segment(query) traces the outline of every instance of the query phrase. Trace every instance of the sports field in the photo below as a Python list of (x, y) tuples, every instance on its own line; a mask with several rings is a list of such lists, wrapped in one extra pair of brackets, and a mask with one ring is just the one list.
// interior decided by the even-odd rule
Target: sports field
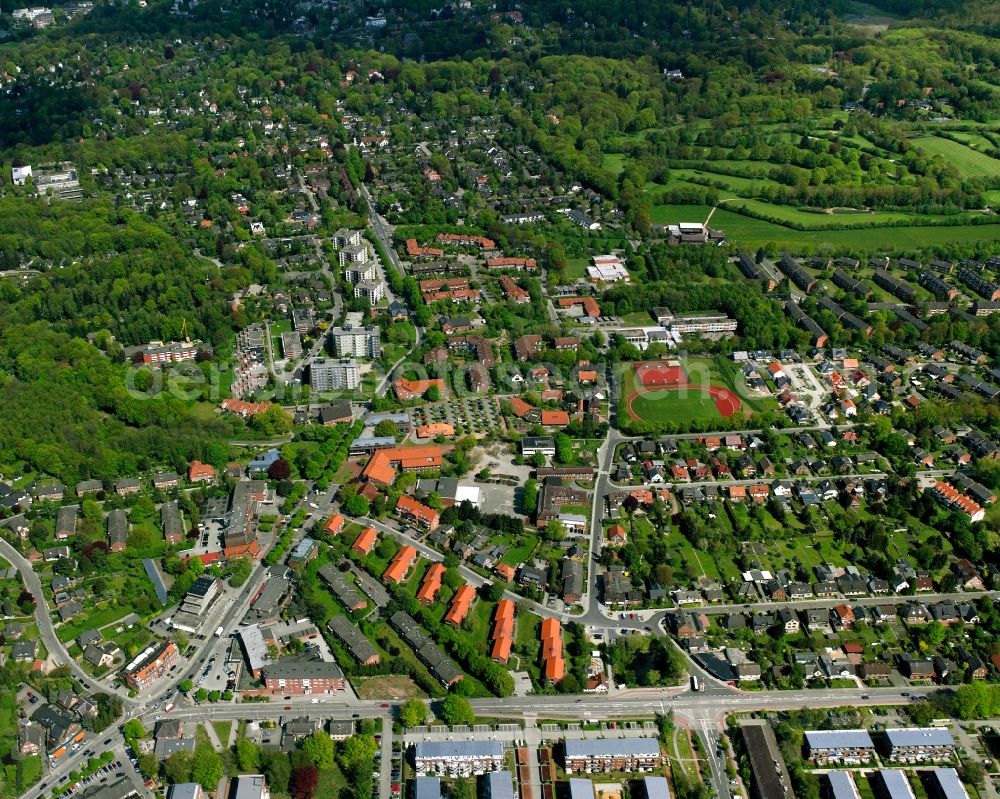
[(685, 425), (695, 422), (709, 422), (729, 417), (741, 411), (742, 403), (728, 387), (712, 384), (692, 384), (688, 375), (679, 362), (657, 362), (635, 363), (625, 374), (623, 397), (623, 408), (633, 419), (661, 424), (667, 423)]

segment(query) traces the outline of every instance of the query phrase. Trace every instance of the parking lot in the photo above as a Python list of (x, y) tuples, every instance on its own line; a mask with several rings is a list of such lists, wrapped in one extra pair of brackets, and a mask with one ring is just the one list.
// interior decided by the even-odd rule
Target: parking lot
[(458, 433), (485, 436), (495, 431), (500, 433), (505, 429), (497, 399), (493, 397), (483, 397), (477, 396), (459, 398), (418, 407), (411, 410), (411, 417), (414, 426), (421, 426), (433, 423), (444, 423), (454, 425)]

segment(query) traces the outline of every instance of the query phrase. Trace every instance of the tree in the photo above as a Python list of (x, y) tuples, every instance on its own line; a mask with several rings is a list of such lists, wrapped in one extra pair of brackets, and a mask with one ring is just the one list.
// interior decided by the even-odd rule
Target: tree
[(341, 742), (338, 757), (338, 761), (343, 771), (352, 777), (371, 771), (370, 765), (374, 759), (377, 748), (375, 740), (372, 735), (357, 734), (348, 738)]
[(313, 764), (320, 769), (328, 769), (334, 765), (335, 759), (335, 749), (333, 741), (329, 734), (321, 730), (317, 730), (303, 742), (302, 748)]
[(266, 436), (279, 436), (287, 434), (291, 430), (292, 422), (292, 416), (279, 405), (271, 404), (264, 412), (257, 414), (251, 418), (250, 423), (251, 428)]
[(291, 475), (291, 465), (285, 458), (279, 458), (271, 464), (266, 473), (270, 479), (278, 481), (283, 480), (288, 480)]
[(139, 769), (144, 776), (148, 779), (152, 777), (157, 773), (159, 766), (159, 760), (153, 752), (144, 753), (139, 756)]
[(273, 793), (287, 793), (291, 774), (291, 767), (287, 753), (283, 752), (272, 752), (265, 755), (264, 772)]
[(199, 783), (207, 790), (214, 790), (223, 775), (223, 764), (220, 756), (214, 750), (210, 744), (205, 743), (196, 747), (192, 768), (192, 780)]
[(232, 587), (238, 587), (244, 584), (252, 572), (253, 567), (249, 558), (245, 557), (240, 557), (233, 560), (230, 565), (231, 571), (229, 582)]
[(141, 721), (137, 719), (132, 719), (124, 724), (123, 734), (126, 739), (138, 740), (145, 737), (145, 730)]
[(260, 768), (261, 760), (261, 753), (259, 747), (252, 741), (244, 737), (240, 737), (236, 742), (235, 748), (237, 763), (241, 772), (246, 772), (251, 773), (256, 771)]
[(396, 437), (399, 432), (398, 424), (390, 419), (385, 419), (377, 423), (374, 429), (374, 434), (379, 437)]
[(366, 497), (357, 494), (347, 499), (345, 508), (350, 516), (358, 517), (367, 516), (370, 511), (370, 503)]
[(193, 688), (193, 681), (190, 679), (186, 679), (181, 681), (178, 685), (178, 689), (183, 693), (189, 693)]
[(319, 776), (319, 772), (317, 768), (313, 766), (305, 766), (297, 768), (292, 772), (290, 785), (291, 795), (297, 799), (310, 799), (317, 788)]
[(440, 389), (437, 384), (431, 384), (425, 393), (425, 399), (429, 402), (436, 402), (440, 400), (441, 396)]
[(185, 783), (191, 781), (192, 766), (194, 757), (193, 753), (187, 752), (177, 752), (168, 757), (164, 762), (164, 775), (169, 783)]
[(427, 715), (427, 707), (420, 699), (410, 699), (400, 708), (399, 715), (400, 723), (405, 727), (414, 727), (422, 725), (426, 719)]
[(552, 542), (560, 542), (564, 540), (565, 536), (565, 530), (562, 522), (558, 519), (550, 519), (546, 525), (545, 532), (545, 540)]
[(468, 700), (455, 694), (451, 694), (442, 701), (439, 713), (442, 720), (447, 724), (451, 726), (463, 724), (470, 725), (474, 723), (475, 715), (473, 710)]

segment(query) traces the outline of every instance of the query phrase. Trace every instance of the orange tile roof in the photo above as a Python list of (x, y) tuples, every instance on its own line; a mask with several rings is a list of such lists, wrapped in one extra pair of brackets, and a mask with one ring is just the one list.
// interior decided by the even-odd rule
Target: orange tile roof
[(518, 397), (513, 397), (510, 401), (512, 411), (519, 419), (534, 409), (533, 406)]
[(513, 641), (511, 637), (503, 637), (494, 640), (490, 655), (493, 660), (503, 664), (507, 663), (511, 653)]
[(253, 541), (249, 543), (227, 547), (223, 551), (223, 555), (227, 558), (238, 557), (244, 555), (249, 555), (254, 558), (258, 558), (261, 554), (261, 550), (257, 541)]
[(403, 469), (422, 468), (433, 468), (441, 466), (442, 450), (433, 444), (413, 447), (399, 447), (376, 451), (360, 474), (363, 479), (376, 482), (386, 486), (391, 485), (396, 478), (396, 464), (400, 465)]
[(223, 400), (220, 406), (223, 411), (246, 417), (256, 415), (262, 413), (268, 409), (269, 403), (253, 403), (231, 398)]
[(438, 233), (437, 240), (444, 243), (467, 244), (475, 244), (486, 250), (491, 250), (496, 248), (493, 240), (480, 236), (463, 234)]
[(453, 598), (449, 609), (444, 618), (444, 622), (452, 625), (457, 626), (463, 622), (469, 611), (476, 594), (474, 589), (470, 585), (464, 584), (457, 591)]
[(486, 264), (488, 268), (497, 268), (516, 267), (535, 270), (537, 264), (536, 260), (531, 258), (513, 257), (496, 257), (487, 259)]
[(440, 422), (417, 427), (415, 432), (418, 438), (432, 438), (438, 436), (455, 436), (455, 427), (451, 424)]
[(515, 577), (515, 568), (501, 562), (494, 567), (494, 572), (497, 576), (506, 581), (509, 582)]
[(392, 459), (388, 454), (389, 450), (381, 450), (374, 453), (362, 471), (361, 476), (366, 480), (379, 483), (386, 486), (390, 485), (394, 482), (396, 475), (396, 470), (393, 464)]
[(439, 513), (431, 508), (417, 501), (408, 495), (401, 495), (397, 501), (396, 508), (398, 512), (432, 528), (436, 526), (440, 517)]
[(540, 631), (542, 643), (542, 650), (543, 670), (545, 678), (549, 681), (555, 683), (561, 681), (565, 674), (565, 665), (562, 652), (563, 648), (561, 633), (561, 626), (557, 619), (547, 618), (542, 620)]
[(610, 540), (625, 540), (626, 536), (624, 528), (620, 524), (616, 524), (608, 529), (607, 538)]
[(579, 370), (577, 374), (578, 380), (582, 382), (596, 382), (598, 378), (598, 374), (596, 370)]
[(559, 298), (558, 302), (560, 307), (565, 308), (571, 307), (578, 304), (582, 306), (587, 315), (595, 318), (601, 316), (601, 310), (599, 305), (593, 297), (572, 297), (568, 298)]
[(424, 576), (420, 587), (415, 598), (420, 602), (426, 604), (433, 602), (441, 588), (445, 567), (440, 563), (433, 563), (428, 569)]
[(420, 246), (415, 239), (407, 239), (405, 243), (408, 257), (439, 257), (443, 255), (443, 250), (438, 248), (430, 247)]
[(384, 583), (400, 583), (405, 577), (407, 573), (417, 558), (416, 550), (411, 546), (407, 545), (400, 549), (383, 574), (382, 579)]
[(213, 466), (194, 460), (189, 467), (188, 479), (193, 482), (207, 480), (214, 480), (216, 476), (216, 471)]
[(345, 524), (345, 518), (340, 514), (336, 514), (329, 519), (324, 527), (324, 530), (331, 535), (336, 535), (342, 530)]
[(360, 554), (365, 555), (371, 551), (377, 540), (377, 533), (372, 527), (367, 527), (359, 534), (352, 545), (352, 549)]
[(569, 416), (566, 411), (552, 410), (543, 410), (541, 413), (541, 424), (544, 426), (564, 426), (569, 424)]
[(445, 381), (440, 378), (420, 380), (410, 380), (406, 378), (399, 378), (393, 384), (396, 395), (399, 400), (407, 400), (417, 398), (421, 396), (432, 386), (436, 386), (442, 394), (447, 391)]

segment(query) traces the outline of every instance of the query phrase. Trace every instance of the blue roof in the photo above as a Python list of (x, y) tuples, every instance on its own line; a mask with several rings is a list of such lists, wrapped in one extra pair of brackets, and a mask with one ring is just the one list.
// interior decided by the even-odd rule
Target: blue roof
[(937, 768), (931, 769), (934, 775), (938, 785), (942, 799), (969, 799), (969, 795), (961, 782), (955, 769), (950, 767), (946, 768)]
[(668, 783), (666, 778), (661, 776), (646, 776), (643, 781), (647, 799), (670, 799), (671, 795), (669, 789)]
[(441, 795), (440, 778), (435, 776), (430, 777), (424, 776), (418, 776), (415, 781), (414, 795), (414, 799), (440, 799)]
[(903, 771), (899, 769), (882, 769), (878, 772), (881, 778), (887, 795), (890, 799), (916, 799), (913, 791)]
[(248, 464), (248, 471), (263, 471), (270, 467), (274, 462), (281, 458), (280, 450), (273, 448), (258, 456)]
[(660, 756), (659, 740), (653, 738), (637, 738), (633, 739), (604, 739), (582, 740), (565, 740), (565, 757), (612, 756)]
[(143, 566), (146, 573), (153, 585), (157, 597), (162, 605), (166, 605), (169, 600), (169, 595), (161, 574), (152, 559), (142, 559)]
[(853, 749), (874, 748), (874, 744), (868, 732), (863, 729), (852, 729), (848, 730), (835, 730), (805, 731), (806, 741), (810, 749), (829, 749), (848, 748)]
[(430, 742), (419, 742), (414, 745), (415, 758), (467, 757), (503, 757), (503, 748), (501, 743), (497, 741), (432, 741)]
[(489, 772), (486, 776), (486, 782), (490, 799), (514, 799), (514, 795), (513, 780), (511, 771), (499, 771)]
[(827, 775), (830, 786), (832, 799), (860, 799), (856, 786), (850, 772), (846, 771), (830, 771)]
[(887, 739), (891, 747), (901, 746), (905, 747), (938, 746), (949, 747), (955, 745), (951, 732), (944, 728), (891, 728), (885, 730)]

